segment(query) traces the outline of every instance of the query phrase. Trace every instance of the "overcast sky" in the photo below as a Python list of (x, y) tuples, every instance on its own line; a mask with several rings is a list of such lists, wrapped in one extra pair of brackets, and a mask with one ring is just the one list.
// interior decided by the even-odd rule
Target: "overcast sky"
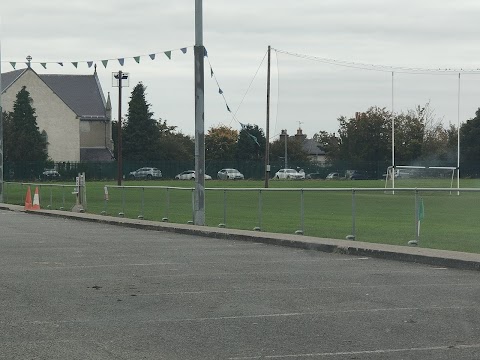
[[(272, 52), (271, 134), (272, 138), (285, 128), (292, 135), (299, 126), (310, 136), (321, 130), (332, 132), (338, 130), (338, 116), (353, 117), (356, 111), (366, 111), (371, 105), (392, 109), (392, 70), (393, 74), (393, 106), (395, 112), (405, 111), (429, 102), (437, 117), (445, 123), (457, 124), (459, 73), (411, 74), (388, 68), (383, 71), (372, 71), (371, 65), (432, 69), (479, 69), (480, 49), (478, 45), (480, 0), (260, 0), (203, 0), (204, 30), (204, 44), (208, 51), (205, 69), (205, 130), (221, 123), (240, 130), (239, 122), (256, 124), (265, 129), (266, 107), (266, 53), (268, 44), (275, 48)], [(93, 72), (86, 62), (95, 60), (104, 93), (111, 93), (115, 119), (118, 118), (118, 89), (112, 87), (112, 73), (121, 70), (130, 74), (130, 87), (122, 91), (126, 112), (131, 90), (140, 80), (147, 88), (147, 100), (152, 106), (155, 118), (162, 118), (186, 134), (194, 134), (194, 95), (193, 60), (195, 0), (189, 0), (72, 0), (4, 1), (0, 4), (2, 72), (12, 71), (11, 61), (18, 62), (16, 69), (23, 67), (27, 54), (33, 57), (33, 69), (39, 73), (89, 74)], [(480, 104), (480, 75), (463, 73), (460, 79), (460, 122), (472, 118)], [(322, 62), (320, 58), (367, 64), (368, 70)], [(232, 112), (228, 112), (215, 80), (210, 77), (209, 61)], [(286, 53), (308, 55), (309, 60)], [(121, 67), (117, 58), (125, 58), (125, 65)], [(172, 50), (171, 61), (163, 52)], [(104, 59), (110, 59), (106, 68), (101, 64)], [(39, 62), (50, 62), (45, 70)], [(153, 53), (157, 55), (153, 61), (148, 55)], [(138, 65), (134, 56), (142, 56)], [(185, 47), (188, 53), (184, 54), (179, 50)], [(78, 68), (70, 64), (79, 61)], [(65, 62), (63, 67), (54, 63)]]

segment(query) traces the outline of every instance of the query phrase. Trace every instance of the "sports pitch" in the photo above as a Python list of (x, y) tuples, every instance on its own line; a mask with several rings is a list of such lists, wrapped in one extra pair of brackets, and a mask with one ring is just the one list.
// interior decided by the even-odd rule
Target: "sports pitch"
[[(263, 189), (264, 181), (206, 181), (205, 219), (207, 227), (223, 224), (228, 228), (252, 230), (257, 226), (262, 231), (294, 234), (298, 230), (303, 230), (304, 234), (310, 236), (343, 239), (354, 232), (358, 241), (400, 245), (407, 245), (408, 241), (415, 239), (417, 230), (415, 196), (414, 191), (375, 191), (368, 191), (369, 188), (384, 188), (385, 182), (381, 180), (351, 181), (270, 181), (270, 192)], [(87, 212), (117, 216), (121, 213), (130, 218), (137, 218), (140, 214), (145, 220), (161, 221), (165, 219), (174, 223), (186, 223), (193, 220), (192, 198), (194, 181), (163, 180), (159, 181), (126, 181), (123, 188), (116, 188), (114, 182), (87, 182)], [(420, 224), (419, 246), (423, 247), (480, 253), (480, 245), (476, 225), (480, 214), (480, 179), (461, 179), (461, 188), (478, 188), (479, 192), (462, 192), (458, 196), (456, 190), (439, 192), (429, 191), (418, 191), (417, 199), (423, 199), (425, 215)], [(41, 208), (70, 209), (73, 205), (72, 184), (61, 188), (57, 182), (40, 186)], [(437, 179), (396, 180), (396, 188), (450, 188), (450, 181)], [(7, 184), (5, 202), (22, 205), (26, 186), (18, 184)], [(352, 188), (363, 189), (355, 192), (355, 203), (352, 207)], [(314, 191), (320, 189), (351, 189), (347, 191)], [(108, 185), (108, 202), (104, 198), (104, 185)], [(277, 189), (292, 189), (289, 191), (281, 191)], [(154, 186), (171, 187), (167, 189)]]

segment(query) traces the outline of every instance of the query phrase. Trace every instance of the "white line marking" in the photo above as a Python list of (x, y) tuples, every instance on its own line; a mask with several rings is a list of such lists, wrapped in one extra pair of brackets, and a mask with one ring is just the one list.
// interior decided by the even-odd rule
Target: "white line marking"
[(267, 355), (248, 357), (232, 357), (228, 358), (231, 360), (264, 359), (275, 359), (288, 358), (311, 357), (330, 357), (335, 356), (356, 355), (379, 354), (385, 354), (403, 352), (435, 351), (446, 351), (454, 349), (463, 349), (480, 348), (480, 344), (471, 344), (469, 345), (441, 346), (431, 347), (414, 348), (394, 349), (387, 349), (369, 350), (361, 351), (339, 352), (312, 353), (298, 354), (272, 355)]

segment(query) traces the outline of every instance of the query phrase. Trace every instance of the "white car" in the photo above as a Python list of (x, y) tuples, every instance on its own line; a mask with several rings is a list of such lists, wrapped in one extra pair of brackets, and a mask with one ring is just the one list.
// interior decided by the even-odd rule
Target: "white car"
[[(181, 173), (176, 175), (175, 178), (175, 179), (182, 180), (191, 180), (195, 179), (195, 170), (186, 170), (188, 171), (184, 171)], [(210, 180), (213, 178), (205, 173), (204, 178), (206, 180)]]
[(132, 179), (151, 179), (158, 178), (156, 179), (162, 178), (162, 173), (159, 169), (151, 167), (143, 167), (129, 173), (129, 178)]
[(275, 173), (274, 178), (277, 179), (305, 179), (305, 173), (303, 172), (298, 172), (294, 169), (281, 169)]
[(236, 169), (228, 168), (220, 170), (217, 174), (217, 178), (223, 180), (243, 180), (245, 176)]

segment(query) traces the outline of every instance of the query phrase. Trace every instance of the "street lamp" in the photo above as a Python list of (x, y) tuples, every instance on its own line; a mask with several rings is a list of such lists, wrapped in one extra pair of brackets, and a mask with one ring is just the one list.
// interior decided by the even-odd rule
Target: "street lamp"
[(122, 185), (123, 172), (122, 153), (122, 115), (121, 117), (122, 109), (122, 86), (129, 87), (129, 73), (123, 73), (121, 70), (117, 73), (112, 73), (112, 87), (119, 87), (118, 115), (117, 150), (117, 156), (118, 174), (117, 178), (118, 186)]

